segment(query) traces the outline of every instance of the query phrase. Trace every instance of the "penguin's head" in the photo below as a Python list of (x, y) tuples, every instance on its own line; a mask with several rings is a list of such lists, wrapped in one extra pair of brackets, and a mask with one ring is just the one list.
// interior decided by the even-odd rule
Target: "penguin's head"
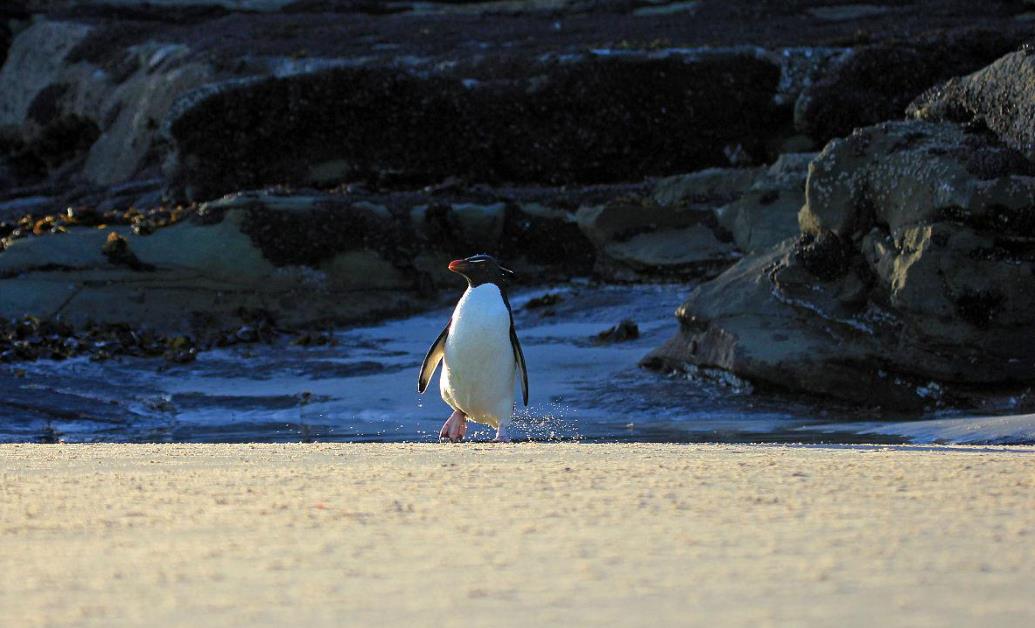
[(465, 277), (471, 286), (476, 286), (487, 283), (493, 283), (500, 285), (514, 278), (516, 274), (511, 270), (500, 266), (496, 259), (486, 254), (479, 254), (463, 259), (453, 260), (448, 266), (449, 270)]

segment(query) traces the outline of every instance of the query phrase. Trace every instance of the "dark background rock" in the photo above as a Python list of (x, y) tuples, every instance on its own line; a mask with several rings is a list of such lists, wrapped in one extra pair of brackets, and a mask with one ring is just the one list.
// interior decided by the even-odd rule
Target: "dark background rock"
[(12, 37), (12, 34), (5, 20), (0, 25), (0, 67), (6, 60)]
[[(559, 124), (556, 108), (590, 101), (586, 116), (599, 125), (583, 137), (570, 131), (534, 153), (516, 151), (493, 155), (484, 180), (551, 182), (609, 180), (629, 163), (628, 180), (690, 154), (695, 159), (664, 172), (685, 172), (703, 162), (725, 165), (770, 162), (791, 131), (789, 106), (802, 88), (821, 79), (827, 59), (848, 47), (935, 38), (947, 51), (974, 49), (971, 35), (952, 35), (976, 24), (1007, 39), (1024, 25), (1014, 18), (1025, 10), (1022, 2), (896, 2), (847, 20), (842, 9), (819, 2), (756, 3), (743, 1), (698, 3), (684, 11), (659, 15), (643, 2), (631, 0), (507, 3), (427, 3), (414, 10), (400, 3), (335, 1), (297, 3), (210, 1), (155, 4), (85, 0), (35, 0), (24, 11), (17, 2), (4, 4), (9, 28), (26, 29), (29, 11), (41, 40), (33, 45), (57, 68), (19, 61), (14, 76), (43, 76), (36, 113), (51, 118), (72, 114), (91, 121), (100, 132), (81, 162), (47, 170), (44, 183), (61, 188), (77, 185), (82, 176), (98, 189), (157, 175), (172, 146), (160, 130), (212, 91), (243, 92), (240, 83), (309, 73), (343, 65), (389, 76), (399, 72), (420, 77), (480, 81), (463, 99), (471, 102), (488, 93), (503, 93), (502, 83), (555, 91), (564, 97), (528, 111), (529, 96), (500, 111), (515, 124), (509, 136), (483, 124), (473, 139), (483, 155), (489, 142), (510, 148), (543, 122)], [(774, 102), (779, 112), (764, 129), (749, 119), (741, 130), (686, 140), (702, 150), (678, 146), (669, 132), (683, 130), (670, 107), (681, 81), (661, 79), (667, 63), (681, 59), (703, 64), (715, 53), (772, 61), (781, 71)], [(538, 86), (536, 72), (559, 79), (561, 61), (595, 56), (652, 64), (641, 89), (633, 89), (618, 76), (586, 77), (580, 99), (555, 80)], [(707, 97), (726, 72), (712, 78), (712, 87), (682, 99), (694, 104), (697, 123), (724, 122), (729, 111), (748, 103), (750, 119), (762, 102), (753, 96), (771, 89), (756, 63), (730, 69), (750, 97)], [(588, 141), (607, 155), (610, 168), (575, 155), (554, 174), (535, 160), (553, 158), (561, 145)], [(606, 101), (619, 96), (610, 114), (624, 115), (634, 103), (632, 127), (618, 147), (596, 131), (608, 123)], [(413, 175), (429, 179), (438, 172), (395, 172), (388, 169), (377, 176), (400, 184)], [(418, 147), (402, 166), (438, 162)], [(38, 167), (27, 180), (12, 172), (14, 187), (40, 184)], [(438, 114), (467, 110), (445, 99)], [(237, 191), (240, 176), (211, 189)], [(655, 150), (659, 157), (642, 165), (633, 159)], [(616, 88), (593, 103), (592, 89)], [(430, 124), (420, 127), (418, 137), (433, 137)], [(323, 105), (310, 101), (304, 109), (314, 113)], [(657, 132), (662, 135), (639, 137), (636, 129)], [(16, 92), (5, 85), (0, 102)], [(34, 132), (20, 140), (31, 148)], [(758, 134), (745, 138), (744, 128)]]
[[(977, 129), (985, 128), (996, 134), (1007, 145), (1022, 152), (1029, 159), (1035, 156), (1035, 61), (1031, 47), (1005, 56), (990, 65), (967, 76), (954, 78), (930, 90), (910, 105), (909, 113), (918, 119), (931, 120), (945, 120), (968, 125)], [(984, 168), (983, 164), (977, 163), (976, 168)]]
[(165, 42), (188, 42), (223, 57), (239, 57), (248, 52), (257, 55), (290, 55), (303, 46), (311, 57), (409, 56), (414, 57), (477, 57), (485, 51), (513, 51), (528, 59), (544, 52), (569, 52), (591, 48), (642, 49), (670, 47), (782, 46), (858, 46), (888, 40), (905, 41), (932, 33), (980, 25), (991, 31), (1016, 30), (1022, 25), (1014, 18), (1030, 9), (1018, 0), (992, 0), (980, 3), (963, 0), (896, 0), (880, 3), (885, 10), (850, 19), (834, 19), (817, 15), (816, 8), (851, 4), (840, 0), (728, 0), (724, 2), (701, 2), (691, 11), (646, 15), (634, 13), (646, 3), (638, 0), (574, 0), (559, 7), (556, 2), (495, 3), (489, 2), (427, 2), (415, 7), (389, 0), (295, 2), (279, 12), (227, 11), (226, 4), (201, 0), (185, 1), (178, 6), (99, 0), (46, 0), (29, 3), (33, 11), (56, 19), (73, 19), (113, 24), (120, 20), (148, 23), (159, 30), (155, 36), (143, 31), (139, 38), (158, 36)]
[(907, 107), (914, 98), (930, 87), (949, 78), (977, 70), (1016, 48), (1031, 35), (1027, 28), (1015, 28), (1007, 30), (964, 29), (907, 41), (888, 41), (856, 48), (833, 66), (827, 74), (803, 91), (796, 104), (795, 127), (822, 144), (833, 138), (849, 134), (854, 128), (866, 126), (885, 120), (903, 118)]
[(690, 63), (679, 60), (588, 59), (580, 62), (531, 66), (525, 79), (467, 87), (459, 80), (441, 77), (420, 78), (395, 70), (343, 69), (265, 82), (224, 91), (198, 104), (175, 120), (171, 128), (179, 156), (177, 178), (195, 201), (236, 189), (311, 182), (320, 163), (341, 162), (340, 180), (357, 180), (386, 185), (423, 185), (454, 176), (470, 182), (566, 184), (629, 181), (727, 163), (723, 148), (737, 143), (761, 159), (761, 140), (778, 119), (771, 101), (780, 76), (776, 65), (747, 56), (725, 55)]

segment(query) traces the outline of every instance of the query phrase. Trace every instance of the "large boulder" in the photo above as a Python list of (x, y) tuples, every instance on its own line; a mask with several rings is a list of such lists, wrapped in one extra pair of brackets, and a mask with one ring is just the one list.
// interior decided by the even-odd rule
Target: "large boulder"
[(673, 367), (688, 363), (725, 369), (762, 384), (895, 408), (917, 408), (936, 402), (968, 403), (1005, 390), (1022, 389), (1035, 379), (1035, 339), (1030, 332), (1031, 313), (1035, 307), (1035, 180), (1030, 162), (986, 134), (969, 133), (954, 125), (899, 121), (858, 130), (849, 137), (831, 142), (810, 166), (800, 236), (745, 259), (713, 281), (699, 286), (679, 309), (680, 332), (645, 361), (648, 365)]
[(112, 80), (99, 104), (99, 118), (103, 124), (100, 135), (90, 149), (83, 167), (84, 176), (95, 185), (109, 186), (127, 181), (150, 167), (154, 175), (159, 172), (161, 158), (156, 149), (159, 128), (179, 98), (185, 93), (213, 80), (218, 74), (211, 64), (193, 60), (187, 47), (177, 44), (147, 42), (126, 50), (123, 60), (133, 70), (117, 80)]
[(1022, 152), (1030, 159), (1035, 157), (1035, 55), (1030, 47), (1004, 56), (988, 66), (966, 76), (953, 78), (931, 89), (919, 97), (909, 107), (909, 114), (917, 119), (937, 121), (943, 120), (982, 126), (991, 130), (1007, 145)]
[(764, 155), (763, 139), (778, 116), (772, 99), (780, 76), (779, 66), (750, 54), (707, 55), (696, 60), (589, 57), (563, 62), (532, 62), (515, 78), (499, 79), (497, 67), (471, 68), (468, 78), (441, 75), (422, 76), (393, 69), (345, 68), (252, 83), (216, 92), (180, 114), (170, 126), (178, 157), (171, 175), (188, 198), (205, 199), (231, 190), (275, 183), (296, 184), (358, 180), (397, 185), (434, 183), (451, 176), (474, 182), (567, 184), (630, 181), (728, 163), (731, 149), (758, 159)]
[[(67, 68), (65, 57), (88, 36), (92, 29), (89, 25), (71, 22), (56, 22), (41, 20), (23, 31), (13, 40), (7, 60), (0, 69), (0, 127), (22, 127), (34, 117), (39, 117), (41, 110), (52, 109), (51, 103), (44, 101), (49, 97), (44, 92), (53, 85), (63, 83), (63, 74)], [(49, 98), (53, 98), (55, 90), (51, 88)]]
[(193, 60), (188, 46), (151, 40), (124, 48), (114, 44), (100, 56), (97, 52), (109, 34), (102, 29), (71, 21), (53, 21), (38, 20), (16, 36), (9, 58), (0, 73), (0, 127), (5, 127), (5, 135), (15, 137), (19, 148), (12, 153), (21, 178), (70, 177), (60, 166), (81, 155), (77, 169), (89, 185), (109, 187), (138, 177), (150, 167), (152, 177), (159, 174), (160, 156), (157, 149), (159, 127), (181, 95), (215, 79), (216, 71), (210, 63)]
[(902, 118), (908, 104), (926, 89), (951, 77), (974, 71), (1017, 47), (1027, 35), (1015, 31), (964, 29), (908, 41), (888, 41), (856, 48), (841, 57), (824, 76), (805, 88), (800, 95), (795, 106), (795, 126), (801, 131), (808, 134), (821, 144), (832, 138), (847, 135), (855, 128), (874, 124), (884, 120)]

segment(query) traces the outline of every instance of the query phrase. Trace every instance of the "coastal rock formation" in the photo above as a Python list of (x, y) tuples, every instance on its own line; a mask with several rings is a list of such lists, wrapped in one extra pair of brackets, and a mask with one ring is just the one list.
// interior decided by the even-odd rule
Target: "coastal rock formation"
[[(247, 192), (227, 196), (192, 209), (179, 209), (157, 215), (138, 212), (76, 212), (13, 224), (0, 222), (0, 318), (17, 318), (29, 311), (43, 318), (106, 323), (132, 322), (164, 330), (184, 330), (200, 322), (220, 328), (241, 324), (241, 312), (261, 311), (286, 328), (359, 321), (382, 315), (412, 311), (433, 301), (439, 289), (459, 286), (456, 275), (445, 270), (449, 260), (477, 250), (501, 255), (526, 280), (590, 272), (594, 249), (577, 228), (573, 213), (551, 204), (546, 191), (514, 191), (509, 195), (490, 196), (413, 194), (331, 194), (312, 190), (307, 193)], [(543, 256), (525, 242), (534, 236)]]
[(801, 131), (808, 134), (821, 144), (833, 138), (849, 134), (853, 128), (870, 125), (885, 120), (901, 118), (908, 104), (926, 89), (949, 78), (974, 71), (1015, 49), (1027, 36), (1020, 32), (965, 29), (908, 41), (892, 41), (858, 47), (839, 58), (825, 74), (802, 91), (795, 106), (795, 126)]
[(714, 280), (697, 287), (678, 311), (680, 333), (644, 361), (652, 367), (677, 367), (687, 363), (730, 370), (757, 383), (895, 408), (916, 408), (935, 403), (970, 403), (998, 392), (1022, 390), (1035, 376), (1035, 340), (1030, 333), (1031, 310), (1035, 307), (1035, 179), (1032, 164), (987, 134), (969, 132), (952, 124), (895, 121), (858, 130), (849, 137), (832, 141), (810, 165), (799, 236), (744, 259)]
[[(82, 178), (91, 185), (106, 187), (122, 183), (144, 174), (157, 174), (161, 157), (156, 150), (160, 125), (182, 94), (213, 80), (217, 73), (211, 64), (192, 60), (187, 46), (156, 41), (146, 41), (124, 49), (99, 52), (104, 46), (115, 46), (105, 38), (111, 35), (105, 29), (68, 21), (40, 20), (22, 31), (14, 41), (9, 59), (0, 73), (0, 125), (31, 149), (46, 144), (47, 132), (55, 126), (73, 120), (92, 131), (81, 148), (84, 157), (78, 165)], [(55, 170), (61, 163), (46, 162), (36, 172), (36, 179), (52, 178), (67, 179), (73, 174)]]
[[(906, 2), (864, 11), (865, 34), (844, 16), (858, 9), (795, 3), (777, 11), (739, 0), (725, 3), (648, 3), (630, 0), (390, 3), (343, 0), (164, 0), (150, 3), (98, 0), (34, 0), (0, 7), (0, 50), (13, 38), (0, 83), (0, 123), (0, 177), (12, 192), (0, 201), (32, 196), (52, 197), (54, 212), (79, 203), (100, 203), (113, 187), (157, 180), (169, 199), (204, 201), (232, 192), (284, 183), (326, 187), (358, 181), (398, 189), (457, 177), (466, 182), (550, 184), (633, 181), (708, 167), (770, 163), (782, 152), (812, 149), (814, 142), (901, 111), (901, 105), (936, 80), (976, 68), (1020, 41), (1026, 31), (1016, 6), (977, 7), (959, 0), (943, 3)], [(55, 136), (73, 137), (75, 150), (42, 159)], [(38, 122), (25, 122), (31, 105), (37, 118), (64, 124), (42, 140)], [(789, 147), (795, 101), (803, 115), (798, 124), (816, 137), (797, 136)], [(376, 127), (386, 135), (383, 147), (354, 130)], [(921, 60), (900, 64), (901, 49)], [(152, 208), (161, 195), (146, 198)], [(970, 27), (979, 17), (983, 31)]]
[[(14, 240), (0, 257), (0, 289), (4, 294), (0, 315), (12, 318), (27, 312), (80, 324), (86, 322), (131, 322), (164, 329), (189, 329), (194, 322), (229, 324), (239, 319), (241, 309), (269, 311), (286, 326), (358, 319), (410, 309), (417, 301), (413, 279), (362, 241), (338, 251), (320, 249), (319, 242), (295, 240), (293, 232), (269, 235), (254, 223), (261, 216), (264, 225), (276, 224), (275, 215), (293, 210), (283, 207), (256, 206), (247, 209), (239, 206), (212, 209), (220, 214), (181, 222), (146, 236), (134, 234), (129, 228), (74, 229), (65, 234)], [(297, 264), (304, 256), (312, 265)]]
[(470, 68), (467, 77), (418, 77), (393, 69), (340, 69), (269, 80), (220, 91), (182, 112), (170, 126), (177, 153), (176, 170), (170, 174), (189, 199), (202, 200), (231, 190), (271, 184), (333, 183), (358, 180), (384, 185), (426, 185), (453, 176), (469, 182), (566, 184), (629, 181), (727, 163), (726, 149), (733, 145), (757, 159), (764, 155), (759, 139), (777, 118), (772, 100), (780, 70), (768, 61), (740, 55), (724, 55), (689, 62), (675, 59), (597, 59), (529, 66), (517, 80), (492, 80), (493, 67)]
[[(796, 232), (794, 215), (802, 204), (806, 155), (818, 142), (898, 107), (932, 82), (978, 66), (1026, 32), (1022, 6), (907, 1), (873, 8), (794, 2), (775, 8), (744, 0), (690, 3), (622, 0), (390, 3), (343, 0), (161, 0), (147, 4), (118, 0), (33, 0), (0, 6), (0, 250), (4, 316), (121, 317), (164, 326), (177, 320), (232, 317), (233, 308), (266, 307), (284, 321), (359, 320), (384, 304), (377, 291), (396, 291), (393, 311), (432, 305), (440, 288), (453, 285), (444, 263), (477, 250), (501, 255), (522, 277), (543, 280), (580, 274), (619, 280), (708, 278)], [(990, 176), (1016, 161), (1014, 153), (982, 149), (972, 154), (970, 169)], [(823, 234), (802, 249), (835, 270), (843, 263)], [(215, 254), (217, 235), (238, 257)]]
[(954, 78), (929, 90), (909, 106), (909, 114), (917, 119), (928, 120), (944, 120), (986, 128), (994, 133), (1007, 145), (1023, 153), (1029, 159), (1035, 158), (1035, 57), (1030, 47), (1003, 57), (990, 65), (967, 76)]
[(602, 204), (581, 206), (576, 215), (579, 227), (596, 249), (595, 273), (605, 278), (622, 281), (665, 278), (710, 278), (728, 267), (744, 253), (762, 249), (796, 234), (798, 230), (798, 212), (804, 202), (806, 171), (814, 153), (784, 154), (767, 168), (714, 168), (655, 180), (648, 191), (613, 198)]
[(749, 253), (767, 248), (797, 233), (798, 229), (798, 213), (805, 200), (805, 183), (809, 164), (816, 153), (788, 153), (782, 155), (770, 166), (759, 173), (738, 199), (715, 210), (719, 225), (730, 233), (740, 252)]
[[(25, 29), (14, 39), (9, 54), (9, 63), (5, 62), (0, 72), (0, 89), (3, 93), (0, 103), (0, 126), (20, 127), (28, 122), (41, 122), (60, 113), (53, 102), (58, 89), (50, 86), (62, 83), (62, 76), (67, 67), (65, 57), (88, 36), (92, 29), (88, 25), (70, 22), (55, 22), (44, 20)], [(49, 88), (50, 93), (40, 97)]]
[(576, 216), (579, 226), (598, 250), (596, 270), (600, 275), (619, 280), (636, 280), (641, 273), (654, 276), (712, 276), (732, 262), (736, 248), (717, 229), (716, 220), (712, 212), (693, 208), (674, 209), (657, 206), (649, 198), (617, 198), (603, 206), (581, 208)]

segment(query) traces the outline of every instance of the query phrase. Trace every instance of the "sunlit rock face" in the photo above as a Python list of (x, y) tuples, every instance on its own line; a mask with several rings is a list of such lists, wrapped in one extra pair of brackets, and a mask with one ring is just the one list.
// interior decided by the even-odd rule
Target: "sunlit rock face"
[(671, 366), (684, 362), (725, 368), (743, 376), (779, 387), (895, 407), (918, 407), (941, 400), (972, 401), (998, 387), (1020, 386), (1035, 377), (1035, 342), (1028, 330), (1035, 301), (1035, 183), (1031, 163), (986, 133), (971, 133), (953, 124), (895, 122), (859, 129), (849, 137), (832, 141), (810, 165), (799, 236), (743, 260), (715, 280), (698, 287), (678, 311), (681, 328), (677, 337), (647, 360), (650, 364)]
[(1023, 153), (1029, 160), (1035, 155), (1035, 57), (1030, 46), (1007, 55), (992, 64), (969, 75), (953, 78), (929, 90), (910, 105), (909, 114), (917, 119), (950, 121), (989, 129), (1007, 145)]

